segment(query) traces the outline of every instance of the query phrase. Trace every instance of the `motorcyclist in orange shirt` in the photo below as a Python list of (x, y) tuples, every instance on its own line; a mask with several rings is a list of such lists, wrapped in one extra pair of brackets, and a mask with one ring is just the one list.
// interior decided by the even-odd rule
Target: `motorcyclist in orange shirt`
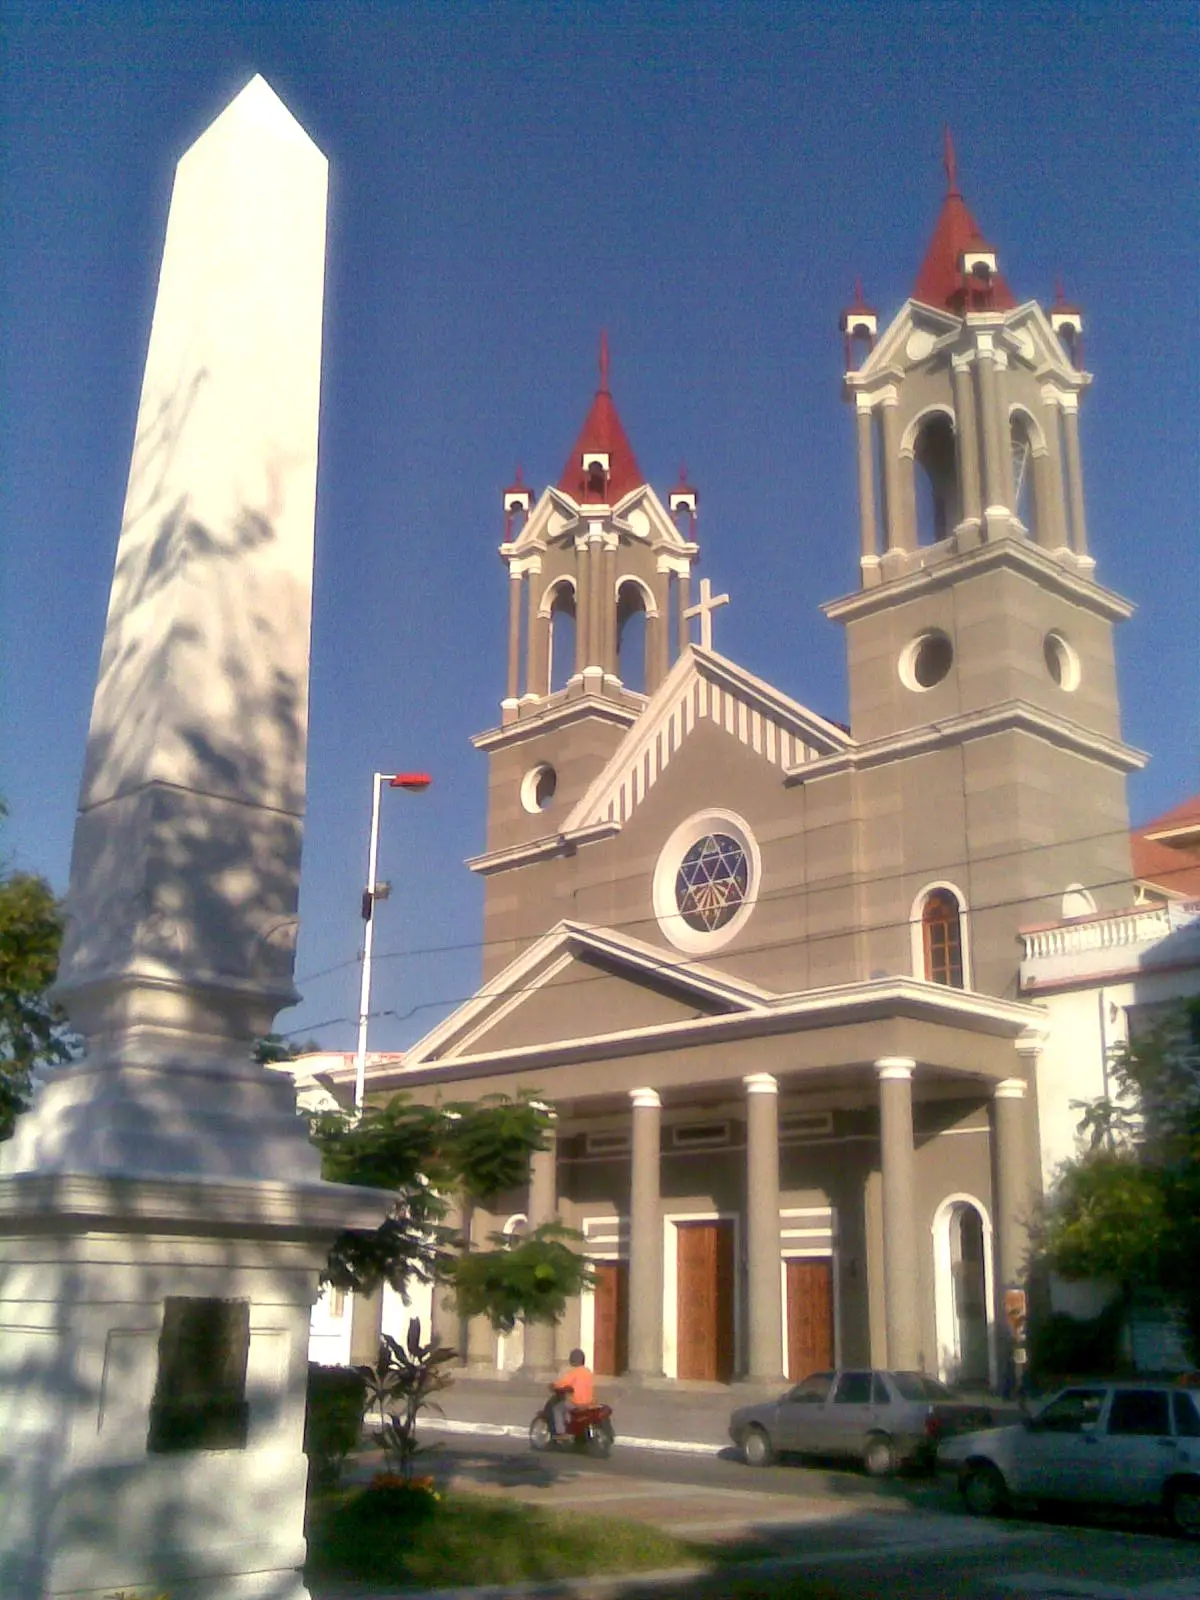
[(568, 1368), (557, 1378), (552, 1386), (556, 1397), (550, 1409), (552, 1426), (556, 1435), (563, 1435), (566, 1431), (569, 1408), (588, 1406), (594, 1404), (594, 1376), (586, 1364), (584, 1352), (578, 1347), (570, 1351)]

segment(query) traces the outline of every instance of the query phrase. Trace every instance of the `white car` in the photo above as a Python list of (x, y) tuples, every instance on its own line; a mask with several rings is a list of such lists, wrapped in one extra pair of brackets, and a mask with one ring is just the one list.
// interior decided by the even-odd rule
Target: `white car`
[(959, 1436), (945, 1442), (938, 1451), (938, 1469), (955, 1472), (965, 1505), (975, 1514), (998, 1514), (1019, 1501), (1067, 1501), (1164, 1509), (1178, 1534), (1200, 1539), (1200, 1394), (1164, 1384), (1098, 1382), (1066, 1388), (1019, 1424)]

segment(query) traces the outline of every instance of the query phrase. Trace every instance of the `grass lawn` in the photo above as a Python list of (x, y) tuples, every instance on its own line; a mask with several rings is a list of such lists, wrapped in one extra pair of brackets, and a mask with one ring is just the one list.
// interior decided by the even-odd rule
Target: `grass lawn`
[[(734, 1555), (728, 1548), (685, 1542), (640, 1522), (558, 1512), (468, 1493), (448, 1492), (439, 1500), (411, 1494), (353, 1489), (316, 1498), (310, 1502), (306, 1578), (374, 1582), (391, 1587), (450, 1587), (687, 1567), (721, 1569)], [(759, 1593), (796, 1595), (796, 1600), (817, 1600), (820, 1590), (776, 1583), (770, 1589), (752, 1588), (747, 1576), (728, 1574), (718, 1592), (747, 1600)]]
[(307, 1576), (384, 1582), (394, 1586), (433, 1587), (527, 1581), (589, 1574), (706, 1565), (711, 1553), (638, 1522), (565, 1514), (468, 1493), (448, 1492), (439, 1500), (419, 1495), (359, 1489), (316, 1498), (310, 1509)]

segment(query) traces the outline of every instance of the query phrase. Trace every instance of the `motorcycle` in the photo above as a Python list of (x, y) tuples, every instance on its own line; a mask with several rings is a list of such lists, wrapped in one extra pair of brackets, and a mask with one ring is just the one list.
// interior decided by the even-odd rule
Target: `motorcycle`
[(543, 1451), (550, 1449), (574, 1449), (602, 1459), (610, 1455), (615, 1440), (611, 1406), (600, 1404), (571, 1408), (567, 1414), (564, 1433), (555, 1433), (550, 1411), (559, 1399), (559, 1391), (552, 1389), (549, 1399), (532, 1420), (529, 1430), (530, 1443), (533, 1449)]

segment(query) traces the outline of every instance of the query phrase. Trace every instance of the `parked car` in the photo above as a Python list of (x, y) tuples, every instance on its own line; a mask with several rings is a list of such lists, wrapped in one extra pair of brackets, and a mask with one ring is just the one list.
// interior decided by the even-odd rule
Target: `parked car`
[(778, 1453), (789, 1452), (851, 1457), (860, 1460), (871, 1476), (886, 1476), (905, 1463), (933, 1464), (939, 1440), (953, 1433), (991, 1426), (994, 1418), (989, 1408), (956, 1400), (942, 1384), (922, 1373), (857, 1369), (812, 1374), (775, 1400), (738, 1408), (731, 1417), (728, 1431), (750, 1465), (767, 1465)]
[(1179, 1534), (1200, 1539), (1200, 1409), (1197, 1392), (1181, 1386), (1097, 1383), (1065, 1388), (1019, 1424), (956, 1437), (940, 1445), (938, 1469), (955, 1472), (966, 1508), (977, 1514), (997, 1514), (1022, 1501), (1054, 1500), (1164, 1509)]

